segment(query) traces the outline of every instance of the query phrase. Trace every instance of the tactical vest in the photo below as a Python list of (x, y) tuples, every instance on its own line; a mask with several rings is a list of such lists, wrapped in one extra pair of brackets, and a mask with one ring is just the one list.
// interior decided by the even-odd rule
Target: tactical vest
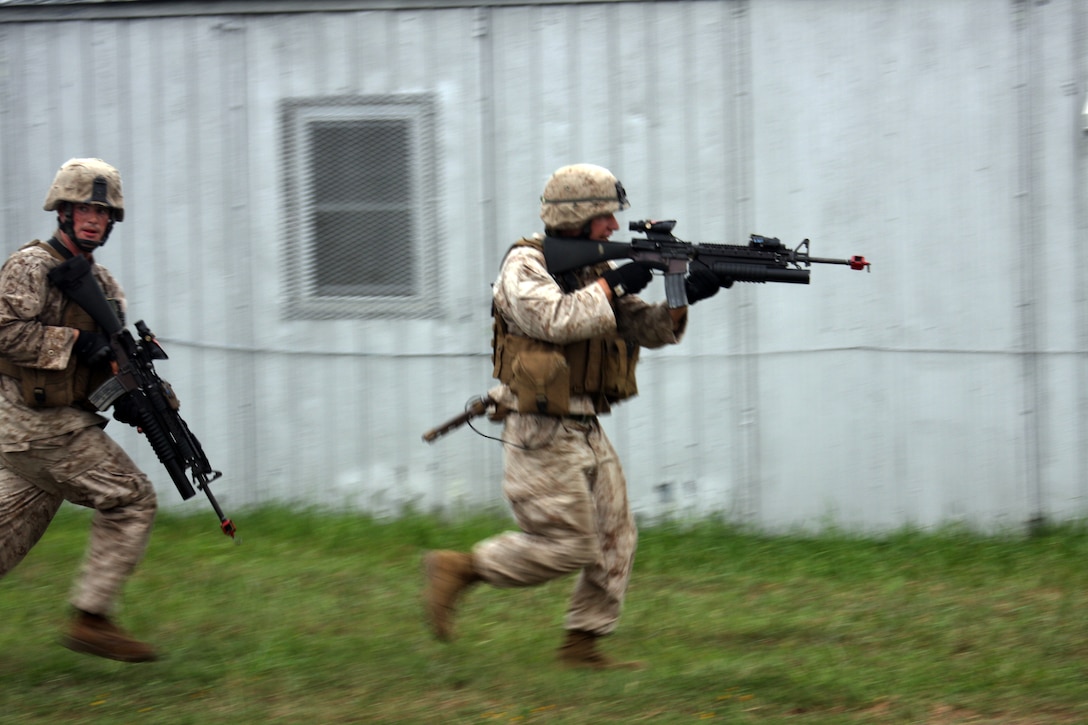
[[(562, 345), (555, 344), (511, 333), (506, 321), (492, 305), (493, 331), (492, 350), (493, 376), (508, 386), (518, 397), (518, 412), (563, 416), (570, 413), (570, 395), (589, 395), (597, 412), (607, 412), (611, 404), (636, 395), (637, 388), (635, 372), (639, 355), (639, 345), (615, 335), (608, 335)], [(542, 250), (542, 242), (534, 239), (523, 239), (513, 245), (509, 251), (525, 245)], [(573, 292), (571, 281), (556, 279), (565, 292)]]
[[(6, 358), (0, 357), (0, 373), (20, 381), (24, 402), (31, 408), (58, 407), (73, 405), (91, 410), (96, 410), (88, 401), (88, 396), (104, 382), (110, 375), (106, 369), (93, 371), (73, 354), (64, 370), (46, 370), (16, 365)], [(87, 312), (70, 299), (65, 298), (60, 324), (83, 331), (100, 331)], [(48, 243), (36, 240), (25, 245), (21, 249), (39, 246), (49, 251), (51, 255), (59, 261), (63, 261), (64, 257)]]

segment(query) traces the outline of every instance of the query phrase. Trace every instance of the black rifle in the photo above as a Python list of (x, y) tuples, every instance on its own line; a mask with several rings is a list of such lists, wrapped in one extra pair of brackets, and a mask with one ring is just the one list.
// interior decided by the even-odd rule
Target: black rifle
[(789, 249), (779, 239), (753, 234), (747, 246), (685, 242), (672, 235), (675, 220), (629, 222), (629, 230), (644, 233), (645, 238), (633, 238), (629, 244), (617, 242), (591, 242), (584, 239), (546, 237), (542, 246), (548, 272), (557, 275), (608, 260), (628, 258), (649, 264), (665, 272), (665, 287), (668, 306), (673, 308), (687, 306), (684, 278), (691, 262), (699, 262), (716, 274), (722, 286), (729, 287), (734, 282), (809, 284), (810, 264), (817, 263), (849, 265), (853, 270), (868, 269), (871, 264), (862, 256), (855, 255), (846, 259), (817, 258), (809, 256), (809, 239), (804, 239), (795, 249)]
[[(225, 516), (208, 485), (223, 474), (212, 468), (200, 444), (178, 412), (179, 403), (169, 384), (157, 375), (152, 361), (169, 358), (143, 320), (136, 322), (137, 340), (122, 324), (91, 271), (90, 262), (80, 254), (54, 267), (48, 274), (50, 281), (84, 310), (108, 334), (116, 365), (115, 374), (91, 394), (89, 399), (98, 411), (104, 411), (126, 396), (138, 420), (137, 427), (144, 433), (159, 459), (170, 475), (183, 499), (187, 500), (195, 495), (194, 485), (205, 492), (220, 521), (222, 531), (233, 539), (236, 532), (233, 522)], [(186, 468), (191, 473), (192, 482), (186, 474)]]

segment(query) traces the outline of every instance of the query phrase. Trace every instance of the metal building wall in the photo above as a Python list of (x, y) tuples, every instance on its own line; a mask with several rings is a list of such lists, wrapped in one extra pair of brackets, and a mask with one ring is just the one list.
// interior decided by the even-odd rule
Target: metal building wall
[[(500, 502), (501, 448), (464, 430), (427, 447), (418, 436), (490, 386), (488, 287), (505, 248), (520, 235), (537, 229), (536, 200), (550, 170), (576, 159), (606, 164), (622, 177), (634, 206), (622, 219), (677, 217), (677, 235), (697, 241), (743, 243), (752, 231), (812, 243), (816, 256), (868, 255), (875, 265), (870, 276), (831, 266), (814, 270), (812, 286), (740, 285), (696, 307), (683, 344), (644, 355), (638, 397), (604, 421), (627, 467), (633, 505), (641, 515), (721, 513), (766, 529), (834, 524), (863, 530), (958, 520), (985, 527), (1085, 515), (1086, 319), (1082, 241), (1088, 228), (1088, 138), (1079, 125), (1088, 75), (1088, 9), (1073, 0), (1038, 2), (707, 1), (677, 2), (410, 4), (340, 3), (336, 12), (275, 3), (228, 3), (231, 14), (213, 14), (211, 4), (133, 3), (60, 10), (0, 7), (0, 170), (14, 189), (0, 198), (5, 251), (51, 230), (51, 217), (38, 209), (51, 173), (70, 155), (100, 155), (124, 173), (128, 214), (100, 259), (123, 280), (133, 309), (160, 335), (172, 357), (159, 368), (183, 396), (183, 412), (226, 477), (217, 490), (226, 506), (290, 499), (394, 513), (406, 504), (454, 509)], [(282, 315), (283, 189), (278, 103), (286, 97), (433, 92), (439, 100), (440, 205), (443, 318), (289, 321)], [(124, 430), (118, 435), (159, 484), (165, 504), (177, 499), (145, 443)]]

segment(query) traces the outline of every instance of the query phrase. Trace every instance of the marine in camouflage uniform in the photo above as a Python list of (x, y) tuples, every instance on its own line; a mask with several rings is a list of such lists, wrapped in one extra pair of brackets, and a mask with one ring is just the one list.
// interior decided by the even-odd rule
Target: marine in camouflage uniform
[(70, 649), (123, 661), (139, 662), (156, 659), (154, 650), (117, 627), (110, 618), (121, 587), (145, 553), (156, 510), (156, 497), (150, 480), (103, 430), (108, 420), (97, 413), (86, 397), (110, 372), (111, 351), (107, 339), (88, 316), (48, 280), (47, 273), (64, 259), (82, 253), (92, 262), (92, 275), (123, 316), (124, 294), (108, 270), (94, 262), (92, 253), (105, 242), (114, 223), (124, 218), (121, 178), (115, 168), (98, 159), (72, 159), (60, 168), (46, 198), (44, 210), (58, 212), (58, 229), (48, 242), (33, 241), (11, 255), (0, 271), (0, 577), (14, 568), (41, 537), (64, 500), (94, 510), (89, 547), (70, 599), (76, 613), (62, 643)]
[[(638, 533), (628, 503), (625, 477), (619, 459), (597, 418), (613, 404), (637, 393), (634, 373), (640, 347), (655, 348), (679, 342), (686, 324), (686, 309), (647, 303), (634, 295), (652, 280), (648, 266), (638, 263), (596, 265), (557, 279), (546, 270), (540, 234), (520, 240), (506, 255), (493, 290), (495, 325), (495, 374), (502, 382), (488, 394), (504, 411), (505, 464), (503, 490), (520, 529), (479, 541), (470, 553), (434, 550), (425, 556), (427, 614), (439, 639), (451, 638), (454, 607), (463, 590), (480, 581), (499, 587), (534, 586), (579, 571), (566, 615), (565, 636), (558, 655), (564, 665), (597, 669), (637, 667), (640, 663), (616, 662), (599, 651), (596, 641), (615, 630), (630, 578)], [(545, 187), (540, 214), (547, 234), (604, 242), (618, 227), (614, 213), (629, 207), (622, 185), (609, 170), (590, 164), (576, 164), (556, 170)], [(716, 293), (720, 282), (712, 275), (687, 278), (689, 303)]]

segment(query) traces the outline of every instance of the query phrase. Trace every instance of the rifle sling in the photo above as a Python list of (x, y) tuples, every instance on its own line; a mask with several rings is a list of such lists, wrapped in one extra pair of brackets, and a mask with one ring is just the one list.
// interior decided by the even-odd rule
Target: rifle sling
[(47, 245), (56, 253), (52, 256), (57, 256), (62, 261), (72, 258), (75, 255), (54, 236), (48, 240)]

